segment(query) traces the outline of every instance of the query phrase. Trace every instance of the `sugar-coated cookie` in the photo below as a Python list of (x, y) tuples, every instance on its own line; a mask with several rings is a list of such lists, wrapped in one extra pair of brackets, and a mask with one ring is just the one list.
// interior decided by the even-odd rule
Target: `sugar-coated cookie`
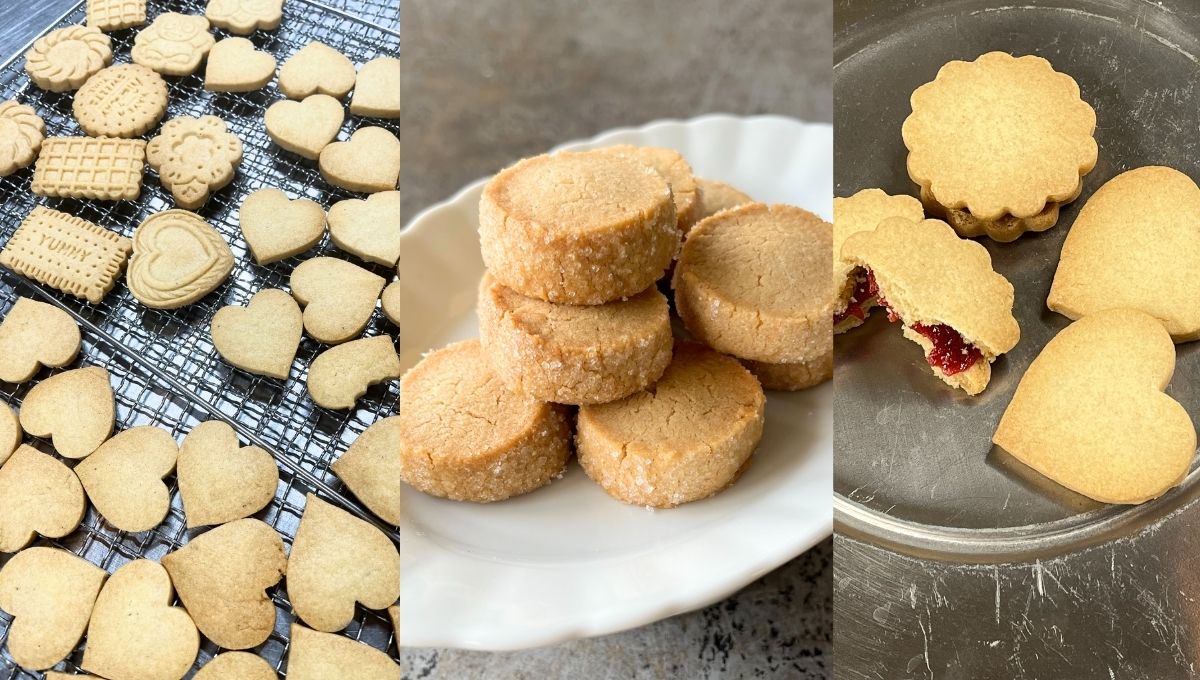
[(342, 103), (333, 97), (323, 94), (313, 94), (300, 101), (282, 100), (273, 103), (264, 113), (264, 124), (268, 135), (279, 147), (311, 160), (318, 160), (323, 149), (335, 139), (344, 121), (345, 113)]
[(146, 20), (146, 0), (87, 0), (86, 17), (86, 25), (96, 27), (102, 31), (109, 32), (143, 25)]
[(381, 127), (366, 126), (355, 131), (347, 141), (333, 142), (322, 149), (319, 158), (319, 169), (322, 176), (333, 185), (356, 192), (370, 193), (394, 190), (398, 185), (401, 162), (401, 143), (393, 133)]
[(210, 293), (223, 283), (232, 271), (234, 262), (233, 253), (224, 238), (200, 216), (190, 211), (175, 209), (153, 214), (139, 225), (133, 236), (133, 250), (126, 279), (131, 293), (145, 306), (156, 309), (174, 309), (194, 303)]
[(54, 30), (37, 40), (26, 54), (25, 69), (34, 83), (40, 88), (52, 92), (62, 92), (76, 90), (90, 77), (111, 63), (113, 54), (109, 37), (95, 27), (74, 25)]
[(287, 194), (276, 188), (263, 188), (255, 191), (245, 198), (240, 209), (240, 228), (256, 262), (261, 265), (268, 264), (300, 254), (314, 247), (324, 235), (326, 224), (326, 213), (318, 203), (306, 198), (290, 199)]
[(166, 12), (157, 16), (152, 23), (136, 34), (131, 54), (133, 62), (147, 67), (163, 75), (182, 76), (194, 74), (215, 43), (215, 39), (209, 32), (209, 22), (204, 16), (188, 15), (172, 12)]
[(331, 467), (335, 473), (374, 514), (392, 525), (399, 526), (401, 509), (400, 485), (396, 483), (400, 478), (400, 420), (397, 415), (376, 421), (359, 436)]
[(225, 29), (234, 34), (248, 35), (257, 30), (273, 30), (279, 27), (283, 14), (282, 9), (284, 0), (208, 0), (205, 15), (213, 25)]
[(697, 178), (697, 184), (699, 188), (700, 206), (697, 221), (713, 215), (723, 210), (754, 202), (751, 196), (727, 183), (721, 181)]
[(400, 257), (401, 208), (399, 191), (383, 191), (369, 196), (366, 200), (350, 199), (337, 202), (329, 209), (328, 220), (331, 239), (338, 248), (368, 262), (395, 267)]
[(812, 361), (789, 363), (781, 363), (759, 362), (751, 360), (742, 360), (742, 364), (757, 378), (764, 389), (780, 391), (796, 391), (815, 386), (831, 379), (833, 374), (833, 356), (829, 355)]
[(194, 680), (278, 680), (278, 675), (272, 666), (262, 658), (252, 653), (244, 652), (224, 652), (216, 656), (205, 664), (194, 676)]
[(290, 281), (293, 295), (304, 309), (304, 324), (306, 332), (314, 339), (324, 344), (338, 344), (359, 336), (363, 332), (376, 308), (379, 296), (386, 282), (383, 278), (352, 263), (330, 257), (316, 257), (302, 263), (293, 270)]
[(668, 148), (638, 146), (625, 144), (603, 147), (603, 151), (624, 156), (650, 167), (659, 173), (670, 185), (676, 209), (677, 224), (681, 232), (686, 234), (698, 219), (700, 210), (698, 186), (690, 165), (679, 152)]
[(0, 102), (0, 177), (7, 176), (22, 168), (28, 167), (37, 156), (44, 138), (45, 123), (32, 107), (19, 103), (13, 99)]
[(81, 337), (79, 327), (70, 315), (56, 306), (20, 296), (0, 321), (0, 382), (23, 383), (33, 378), (41, 367), (59, 368), (70, 364), (78, 354), (81, 346)]
[(132, 533), (147, 531), (159, 525), (167, 515), (170, 505), (170, 492), (162, 480), (175, 469), (178, 452), (178, 446), (168, 431), (157, 427), (143, 426), (123, 431), (107, 441), (74, 468), (90, 501), (105, 520), (120, 530)]
[(21, 443), (23, 438), (23, 431), (19, 422), (19, 418), (9, 405), (0, 399), (0, 465), (2, 465)]
[(865, 272), (842, 257), (841, 252), (844, 243), (852, 234), (862, 231), (872, 231), (887, 218), (898, 217), (918, 222), (924, 219), (924, 208), (916, 198), (905, 195), (891, 196), (879, 189), (862, 189), (850, 197), (834, 197), (833, 245), (832, 253), (833, 267), (833, 288), (836, 294), (833, 324), (835, 333), (840, 333), (862, 324), (877, 302), (876, 296), (870, 292)]
[(104, 570), (65, 550), (47, 547), (32, 547), (17, 554), (0, 569), (0, 609), (14, 617), (7, 635), (7, 648), (17, 664), (26, 670), (43, 670), (55, 665), (69, 655), (83, 637), (96, 599), (107, 574)]
[(221, 524), (248, 517), (267, 506), (275, 496), (279, 478), (278, 467), (269, 453), (255, 446), (241, 447), (237, 435), (231, 427), (222, 421), (207, 421), (196, 426), (186, 437), (179, 451), (177, 476), (180, 495), (188, 528)]
[(205, 71), (204, 85), (207, 90), (219, 92), (248, 92), (261, 89), (275, 76), (276, 60), (269, 52), (257, 50), (252, 42), (246, 38), (232, 37), (221, 40), (214, 45), (209, 53)]
[(69, 534), (79, 527), (86, 509), (86, 502), (81, 484), (75, 474), (58, 460), (27, 445), (21, 445), (0, 468), (0, 553), (17, 552), (31, 543), (38, 534), (50, 538), (60, 538)]
[(349, 109), (353, 115), (378, 118), (399, 118), (401, 109), (401, 89), (400, 84), (401, 64), (399, 59), (391, 57), (379, 57), (366, 62), (358, 72), (354, 91)]
[[(138, 139), (71, 137), (52, 137), (44, 140), (36, 162), (30, 190), (41, 197), (78, 198), (109, 201), (136, 200), (140, 195), (144, 171), (146, 141)], [(114, 239), (121, 236), (113, 234)]]
[(72, 106), (74, 115), (84, 132), (90, 136), (132, 138), (141, 136), (157, 125), (167, 110), (168, 96), (167, 84), (159, 74), (147, 67), (136, 64), (118, 64), (101, 70), (82, 85), (74, 97)]
[(354, 87), (356, 78), (356, 71), (352, 62), (337, 50), (321, 42), (312, 41), (285, 61), (279, 73), (279, 88), (290, 99), (301, 99), (317, 93), (330, 95), (338, 99), (345, 97)]
[(338, 635), (310, 630), (299, 624), (293, 624), (291, 628), (291, 642), (288, 653), (288, 680), (329, 680), (342, 677), (347, 668), (355, 669), (355, 680), (400, 680), (401, 674), (400, 668), (386, 654), (363, 643)]
[(326, 350), (315, 359), (310, 366), (307, 381), (308, 393), (316, 404), (329, 409), (351, 409), (372, 385), (401, 377), (400, 364), (392, 338), (385, 335), (354, 340)]
[(245, 308), (234, 305), (223, 307), (214, 315), (211, 329), (214, 346), (223, 359), (234, 366), (251, 373), (284, 380), (289, 376), (303, 333), (303, 318), (299, 307), (290, 294), (278, 289), (266, 289), (255, 293)]
[(67, 458), (84, 458), (96, 450), (112, 433), (115, 421), (115, 400), (108, 371), (100, 367), (86, 367), (59, 373), (40, 382), (30, 390), (23, 401), (20, 413), (21, 426), (29, 435), (50, 438), (57, 453)]
[(199, 117), (184, 116), (168, 120), (146, 147), (146, 162), (159, 173), (160, 181), (171, 193), (179, 207), (190, 210), (200, 207), (212, 193), (222, 188), (231, 182), (243, 156), (243, 144), (237, 136), (229, 132), (225, 121), (215, 116), (206, 115)]

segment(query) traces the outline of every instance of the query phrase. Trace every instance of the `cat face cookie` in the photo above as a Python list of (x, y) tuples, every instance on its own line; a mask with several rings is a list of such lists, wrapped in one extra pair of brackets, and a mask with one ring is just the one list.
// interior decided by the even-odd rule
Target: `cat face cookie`
[(42, 670), (52, 667), (71, 653), (82, 638), (98, 594), (107, 576), (104, 570), (73, 554), (57, 548), (32, 547), (14, 556), (0, 571), (0, 609), (15, 617), (6, 639), (8, 650), (19, 666), (31, 670)]
[(202, 16), (188, 15), (172, 12), (166, 12), (158, 16), (151, 24), (136, 35), (131, 53), (133, 61), (164, 75), (183, 76), (193, 74), (214, 45), (215, 40), (209, 32), (209, 20)]
[(33, 108), (19, 103), (14, 100), (8, 100), (0, 103), (0, 177), (8, 176), (17, 170), (29, 166), (37, 156), (44, 138), (44, 121), (38, 116)]
[(63, 92), (79, 89), (87, 79), (112, 62), (112, 55), (110, 38), (97, 28), (86, 26), (69, 26), (53, 31), (37, 40), (26, 55), (25, 69), (35, 84), (42, 89), (52, 92)]
[(924, 220), (924, 212), (919, 200), (907, 195), (891, 196), (879, 189), (864, 189), (849, 197), (834, 197), (833, 245), (833, 286), (837, 295), (834, 308), (834, 333), (840, 333), (862, 324), (877, 300), (869, 294), (865, 273), (841, 257), (841, 249), (847, 238), (856, 232), (873, 230), (887, 218), (898, 217), (917, 222)]
[(205, 115), (198, 118), (185, 116), (169, 120), (146, 147), (146, 160), (159, 174), (162, 184), (170, 190), (179, 207), (190, 210), (200, 207), (212, 193), (230, 183), (243, 156), (243, 144), (237, 136), (229, 132), (225, 121), (215, 116)]
[(81, 337), (79, 327), (68, 313), (55, 306), (20, 296), (0, 322), (0, 382), (23, 383), (33, 378), (41, 367), (61, 368), (73, 362), (81, 347)]

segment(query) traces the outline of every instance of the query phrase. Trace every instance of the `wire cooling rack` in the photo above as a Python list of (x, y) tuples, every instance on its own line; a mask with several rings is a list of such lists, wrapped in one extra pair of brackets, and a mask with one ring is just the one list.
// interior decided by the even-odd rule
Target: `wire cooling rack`
[[(214, 93), (204, 90), (202, 73), (181, 78), (168, 78), (169, 104), (164, 120), (183, 115), (213, 114), (223, 118), (244, 144), (244, 157), (233, 183), (212, 195), (198, 212), (228, 240), (237, 260), (229, 281), (201, 301), (174, 311), (145, 309), (120, 282), (100, 305), (91, 305), (0, 269), (0, 315), (6, 314), (18, 295), (49, 302), (73, 314), (83, 327), (84, 348), (74, 366), (93, 365), (109, 369), (117, 399), (117, 430), (152, 424), (171, 431), (178, 442), (199, 422), (217, 419), (231, 423), (243, 440), (273, 452), (282, 476), (275, 501), (256, 516), (277, 528), (290, 548), (309, 491), (379, 525), (330, 470), (330, 465), (372, 422), (398, 411), (399, 386), (394, 382), (372, 388), (351, 412), (336, 412), (316, 406), (308, 396), (305, 382), (311, 361), (325, 348), (306, 337), (302, 342), (290, 378), (284, 381), (251, 375), (225, 364), (213, 347), (209, 328), (215, 311), (228, 304), (245, 305), (252, 295), (263, 288), (287, 288), (291, 272), (299, 261), (321, 254), (354, 260), (334, 248), (327, 237), (315, 249), (296, 258), (266, 266), (254, 264), (238, 226), (238, 205), (252, 190), (275, 186), (292, 195), (311, 198), (328, 209), (335, 201), (363, 197), (334, 187), (322, 180), (315, 163), (277, 148), (266, 135), (262, 118), (268, 105), (282, 98), (275, 81), (252, 93)], [(249, 36), (258, 48), (272, 52), (280, 63), (314, 39), (327, 43), (359, 65), (377, 56), (399, 55), (398, 0), (354, 0), (352, 9), (306, 0), (287, 0), (281, 27)], [(175, 206), (148, 166), (140, 200), (133, 202), (102, 202), (41, 198), (30, 193), (30, 169), (0, 179), (0, 244), (4, 244), (36, 203), (82, 217), (128, 237), (149, 214)], [(115, 529), (90, 509), (79, 531), (64, 539), (48, 543), (70, 550), (111, 571), (140, 556), (157, 560), (186, 543), (189, 535), (175, 488), (168, 519), (155, 530), (132, 535)], [(72, 93), (46, 93), (30, 83), (23, 71), (23, 48), (0, 68), (0, 100), (16, 99), (35, 108), (46, 122), (46, 136), (83, 135), (71, 113)], [(295, 618), (281, 586), (271, 592), (278, 608), (277, 629), (257, 651), (285, 675), (288, 627)], [(361, 610), (345, 634), (396, 656), (392, 629), (382, 612)], [(0, 613), (0, 680), (39, 678), (16, 667), (4, 644), (11, 619)], [(166, 11), (203, 14), (205, 0), (166, 0), (150, 3), (148, 21)], [(0, 382), (0, 398), (17, 407), (29, 388), (52, 373), (47, 370), (21, 387)], [(115, 63), (127, 63), (136, 29), (111, 33)], [(378, 125), (399, 134), (398, 122), (348, 116), (339, 138), (344, 139), (362, 125)], [(395, 334), (395, 329), (376, 311), (365, 335)], [(85, 21), (83, 1), (48, 30)], [(220, 650), (206, 641), (196, 668)], [(62, 667), (75, 672), (83, 653), (78, 650)], [(356, 261), (390, 280), (395, 272)], [(46, 441), (31, 442), (47, 453), (54, 451)], [(398, 543), (398, 530), (380, 526)]]

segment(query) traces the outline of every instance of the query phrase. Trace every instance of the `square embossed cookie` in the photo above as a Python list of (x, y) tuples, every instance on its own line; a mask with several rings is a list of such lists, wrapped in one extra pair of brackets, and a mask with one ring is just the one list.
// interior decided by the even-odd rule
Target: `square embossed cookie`
[(144, 168), (146, 145), (145, 140), (80, 137), (51, 137), (44, 141), (35, 168), (31, 191), (41, 196), (115, 201), (137, 199), (140, 194)]
[(0, 252), (0, 264), (17, 273), (95, 304), (99, 304), (115, 284), (132, 249), (130, 240), (83, 219), (41, 206), (36, 205)]

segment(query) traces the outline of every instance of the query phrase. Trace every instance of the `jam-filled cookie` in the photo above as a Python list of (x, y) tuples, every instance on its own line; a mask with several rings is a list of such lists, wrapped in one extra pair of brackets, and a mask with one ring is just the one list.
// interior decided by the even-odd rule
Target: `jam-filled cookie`
[(833, 243), (833, 287), (835, 294), (833, 325), (835, 334), (843, 332), (862, 324), (877, 302), (875, 296), (871, 293), (865, 273), (841, 257), (842, 244), (854, 233), (874, 230), (880, 223), (889, 218), (898, 217), (918, 222), (924, 219), (924, 212), (920, 202), (911, 196), (903, 195), (891, 196), (879, 189), (863, 189), (849, 197), (835, 197), (834, 202)]

